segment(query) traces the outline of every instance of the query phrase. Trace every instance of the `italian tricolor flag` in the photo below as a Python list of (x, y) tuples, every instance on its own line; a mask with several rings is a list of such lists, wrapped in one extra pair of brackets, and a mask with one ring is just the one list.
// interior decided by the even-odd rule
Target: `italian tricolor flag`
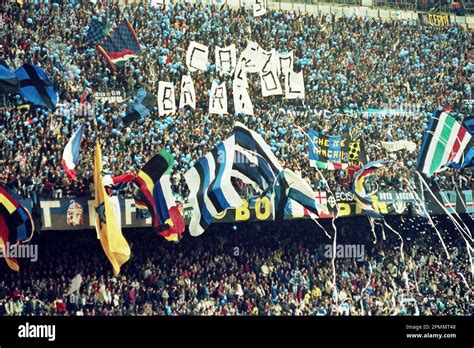
[(316, 167), (320, 169), (331, 170), (343, 170), (348, 168), (349, 164), (347, 163), (324, 162), (316, 160), (310, 160), (310, 166), (312, 167)]
[(112, 64), (113, 64), (117, 67), (123, 67), (126, 61), (132, 58), (134, 58), (139, 57), (130, 50), (124, 50), (120, 52), (109, 52), (108, 54), (111, 60)]
[(104, 39), (97, 47), (98, 51), (106, 58), (111, 67), (115, 72), (119, 67), (123, 67), (127, 60), (138, 57), (141, 51), (141, 47), (135, 32), (128, 20), (124, 19), (120, 23), (119, 25), (110, 30), (106, 37)]
[(418, 158), (417, 169), (423, 173), (430, 176), (438, 171), (443, 167), (451, 163), (458, 163), (462, 162), (464, 153), (468, 144), (472, 137), (463, 126), (445, 111), (437, 110), (431, 118), (429, 126), (424, 136), (421, 150)]

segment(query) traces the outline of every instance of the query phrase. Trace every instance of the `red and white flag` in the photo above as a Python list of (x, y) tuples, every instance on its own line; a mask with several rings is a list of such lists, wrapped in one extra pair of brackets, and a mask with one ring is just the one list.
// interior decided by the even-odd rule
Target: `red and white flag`
[(81, 125), (73, 134), (71, 138), (68, 142), (64, 150), (62, 158), (62, 165), (68, 177), (72, 180), (77, 180), (77, 175), (75, 169), (79, 162), (80, 148), (81, 140), (83, 132), (84, 124)]

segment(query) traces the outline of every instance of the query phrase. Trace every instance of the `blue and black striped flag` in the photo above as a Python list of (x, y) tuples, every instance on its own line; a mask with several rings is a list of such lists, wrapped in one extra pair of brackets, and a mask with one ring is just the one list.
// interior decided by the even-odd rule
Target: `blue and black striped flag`
[(8, 67), (4, 61), (0, 61), (0, 95), (3, 95), (17, 93), (19, 89), (20, 85), (18, 78), (15, 75)]
[(55, 107), (58, 101), (58, 95), (55, 88), (45, 72), (40, 67), (29, 64), (25, 64), (15, 72), (16, 77), (20, 80), (20, 94), (26, 101), (38, 106), (42, 106), (51, 109)]
[(221, 143), (210, 152), (203, 157), (190, 169), (184, 175), (187, 184), (190, 190), (189, 199), (190, 204), (193, 208), (193, 214), (189, 226), (189, 231), (192, 236), (199, 236), (206, 230), (213, 221), (213, 217), (229, 208), (242, 206), (243, 202), (239, 195), (231, 183), (231, 175), (235, 152), (235, 137), (232, 136)]

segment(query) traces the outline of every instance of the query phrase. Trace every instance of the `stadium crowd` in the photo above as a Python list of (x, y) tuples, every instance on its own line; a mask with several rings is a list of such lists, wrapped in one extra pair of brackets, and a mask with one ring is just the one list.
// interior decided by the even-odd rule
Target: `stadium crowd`
[[(423, 27), (405, 20), (385, 22), (373, 18), (324, 16), (271, 10), (265, 16), (256, 18), (242, 8), (238, 10), (223, 6), (175, 3), (159, 9), (133, 4), (121, 8), (117, 5), (101, 8), (99, 3), (71, 1), (28, 4), (23, 7), (4, 1), (2, 5), (2, 33), (0, 57), (14, 70), (26, 62), (40, 65), (49, 75), (58, 91), (61, 103), (54, 112), (25, 107), (18, 95), (5, 98), (0, 117), (0, 180), (26, 197), (37, 184), (45, 197), (91, 196), (93, 143), (96, 137), (100, 138), (106, 165), (113, 175), (139, 170), (145, 161), (164, 147), (176, 157), (177, 164), (172, 177), (176, 193), (186, 197), (187, 190), (183, 175), (199, 158), (230, 134), (234, 121), (238, 120), (262, 134), (283, 164), (307, 177), (315, 188), (322, 185), (321, 179), (307, 161), (307, 139), (295, 127), (320, 129), (327, 134), (349, 133), (364, 140), (369, 159), (390, 159), (389, 155), (380, 145), (380, 141), (408, 140), (417, 142), (418, 148), (433, 109), (448, 105), (453, 107), (452, 114), (460, 121), (473, 110), (464, 100), (471, 100), (472, 58), (472, 33), (454, 24), (448, 28)], [(286, 100), (283, 96), (262, 98), (258, 77), (249, 75), (249, 91), (255, 110), (255, 116), (233, 115), (232, 96), (232, 75), (218, 76), (214, 62), (214, 45), (225, 46), (234, 43), (241, 52), (248, 40), (256, 41), (265, 49), (274, 48), (282, 52), (294, 50), (295, 70), (303, 70), (306, 88), (306, 100)], [(185, 62), (186, 49), (192, 39), (210, 46), (210, 65), (208, 71), (192, 73), (197, 99), (197, 109), (181, 109), (173, 116), (159, 117), (156, 109), (144, 120), (134, 122), (126, 128), (121, 120), (128, 106), (96, 102), (94, 92), (118, 90), (123, 96), (131, 97), (140, 86), (156, 94), (159, 80), (174, 82), (178, 100), (181, 75), (188, 73)], [(86, 35), (91, 18), (98, 18), (108, 25), (127, 17), (135, 29), (143, 49), (142, 54), (115, 74), (95, 48), (87, 45)], [(74, 183), (67, 179), (61, 165), (62, 152), (67, 141), (80, 122), (86, 122), (82, 147), (82, 160), (77, 169), (79, 180)], [(394, 166), (383, 173), (385, 187), (401, 188), (401, 177), (412, 178), (417, 154), (399, 150)], [(208, 96), (212, 79), (226, 80), (230, 115), (208, 115)], [(448, 170), (433, 176), (432, 183), (444, 188), (452, 187), (453, 181), (464, 187), (473, 187), (473, 171), (465, 170), (461, 175)], [(334, 189), (347, 188), (349, 184), (344, 171), (325, 171), (324, 175)], [(404, 113), (367, 113), (369, 109), (405, 109)], [(94, 117), (99, 125), (97, 133), (92, 125)]]
[[(338, 244), (344, 246), (350, 245), (365, 246), (356, 254), (350, 254), (346, 251), (343, 258), (336, 258), (336, 277), (337, 291), (332, 289), (331, 242), (311, 221), (296, 221), (281, 223), (262, 223), (238, 225), (237, 231), (227, 225), (214, 226), (200, 238), (185, 238), (178, 244), (169, 243), (145, 230), (128, 230), (125, 237), (131, 242), (132, 256), (118, 277), (113, 277), (111, 267), (95, 238), (95, 232), (90, 231), (76, 234), (44, 232), (36, 241), (40, 241), (38, 262), (21, 260), (22, 270), (18, 273), (9, 271), (4, 263), (0, 263), (0, 315), (16, 316), (25, 315), (111, 316), (116, 315), (285, 315), (472, 315), (474, 311), (473, 287), (468, 285), (470, 281), (469, 262), (463, 245), (443, 218), (437, 221), (449, 247), (451, 259), (447, 260), (432, 229), (421, 220), (405, 221), (398, 218), (392, 225), (405, 227), (404, 260), (400, 255), (398, 238), (387, 232), (386, 240), (382, 239), (381, 230), (377, 229), (378, 241), (374, 244), (367, 219), (359, 218), (354, 230), (354, 221), (338, 220)], [(82, 282), (78, 291), (69, 294), (71, 281), (77, 274), (81, 274)]]

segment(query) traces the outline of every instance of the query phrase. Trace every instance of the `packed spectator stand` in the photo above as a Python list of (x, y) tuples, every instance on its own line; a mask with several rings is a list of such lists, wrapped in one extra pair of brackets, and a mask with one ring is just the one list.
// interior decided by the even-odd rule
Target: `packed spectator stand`
[[(60, 161), (64, 145), (79, 122), (86, 121), (83, 149), (92, 149), (94, 138), (99, 137), (103, 145), (107, 168), (114, 174), (139, 170), (146, 160), (162, 148), (168, 149), (178, 161), (173, 176), (174, 190), (179, 197), (186, 197), (187, 189), (182, 174), (204, 154), (230, 133), (235, 119), (244, 122), (248, 127), (261, 131), (283, 165), (301, 172), (316, 189), (322, 187), (322, 180), (307, 162), (307, 138), (294, 129), (298, 126), (323, 130), (328, 134), (350, 133), (364, 138), (370, 160), (389, 158), (379, 141), (412, 140), (419, 145), (430, 115), (435, 108), (450, 105), (454, 108), (452, 114), (460, 121), (472, 111), (470, 81), (472, 74), (472, 33), (456, 25), (446, 28), (425, 27), (406, 21), (382, 21), (372, 18), (305, 15), (299, 12), (269, 11), (265, 17), (252, 18), (246, 10), (213, 5), (177, 4), (161, 9), (148, 8), (144, 5), (110, 6), (105, 9), (91, 3), (66, 2), (61, 5), (53, 3), (20, 7), (11, 3), (5, 4), (3, 11), (2, 57), (13, 69), (26, 62), (40, 65), (49, 74), (58, 90), (62, 105), (53, 112), (24, 107), (19, 97), (6, 98), (0, 114), (0, 180), (26, 198), (37, 184), (45, 197), (91, 196), (93, 151), (83, 151), (77, 183), (66, 179)], [(258, 79), (249, 79), (249, 90), (255, 109), (255, 116), (232, 115), (232, 98), (228, 98), (230, 115), (207, 115), (210, 84), (217, 76), (215, 64), (193, 77), (197, 95), (197, 109), (179, 109), (174, 117), (159, 118), (155, 110), (146, 120), (125, 127), (121, 121), (127, 105), (96, 102), (95, 91), (117, 90), (130, 98), (140, 86), (156, 94), (159, 80), (172, 81), (178, 87), (182, 74), (187, 72), (184, 55), (191, 39), (208, 43), (212, 55), (214, 45), (236, 44), (241, 51), (249, 40), (257, 41), (264, 49), (275, 48), (282, 52), (293, 50), (296, 58), (295, 70), (303, 70), (306, 87), (306, 100), (287, 100), (282, 97), (261, 98)], [(104, 58), (84, 41), (88, 24), (94, 16), (111, 25), (121, 18), (129, 18), (144, 49), (139, 58), (114, 74)], [(383, 188), (403, 189), (401, 177), (412, 178), (418, 153), (397, 152), (394, 167), (383, 173)], [(446, 189), (455, 184), (464, 188), (472, 187), (472, 172), (468, 169), (459, 174), (447, 169), (431, 178), (431, 185)], [(325, 171), (325, 175), (334, 190), (347, 188), (349, 182), (344, 171)], [(399, 109), (401, 113), (367, 113), (369, 109)], [(98, 133), (91, 127), (94, 117), (98, 122)], [(232, 86), (232, 76), (223, 77)]]

